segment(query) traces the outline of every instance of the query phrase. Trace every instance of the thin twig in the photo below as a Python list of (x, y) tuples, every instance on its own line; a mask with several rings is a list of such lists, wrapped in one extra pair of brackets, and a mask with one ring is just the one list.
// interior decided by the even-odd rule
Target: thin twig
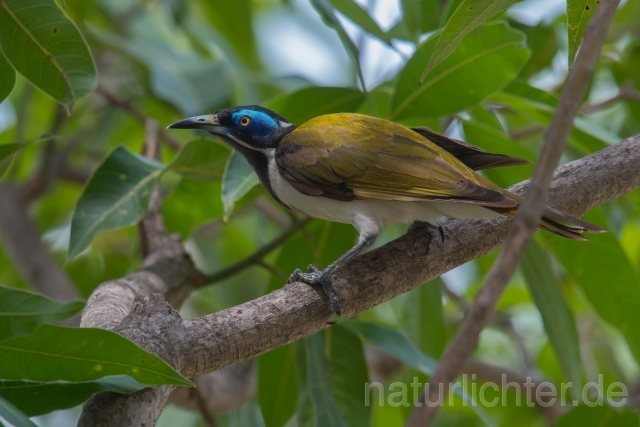
[(523, 139), (530, 136), (535, 135), (543, 131), (545, 128), (540, 125), (535, 124), (533, 125), (527, 126), (517, 130), (515, 130), (509, 134), (510, 139), (515, 140)]
[[(98, 86), (96, 92), (110, 103), (122, 109), (128, 113), (137, 121), (143, 125), (145, 125), (149, 117), (144, 113), (128, 101), (120, 99), (103, 86)], [(179, 140), (170, 135), (162, 129), (158, 129), (159, 138), (175, 150), (179, 150), (183, 144)]]
[[(169, 238), (161, 212), (162, 200), (158, 183), (153, 188), (149, 201), (148, 210), (146, 215), (138, 225), (142, 257), (145, 258), (154, 250), (165, 245)], [(142, 149), (142, 154), (146, 157), (156, 160), (159, 160), (161, 156), (161, 148), (159, 142), (159, 128), (157, 122), (152, 119), (145, 120), (145, 142)]]
[[(552, 384), (545, 379), (540, 378), (536, 375), (524, 375), (506, 368), (497, 366), (483, 362), (477, 359), (470, 358), (464, 363), (463, 372), (468, 375), (477, 376), (477, 378), (486, 382), (496, 384), (518, 384), (521, 388), (526, 390), (530, 387), (532, 393), (530, 402), (524, 402), (528, 405), (532, 402), (538, 410), (549, 422), (553, 422), (564, 412), (560, 402), (549, 396), (544, 394), (544, 388), (543, 384)], [(508, 390), (506, 387), (503, 391)]]
[(619, 93), (610, 98), (600, 102), (584, 104), (580, 109), (580, 113), (586, 114), (606, 108), (616, 103), (616, 102), (626, 100), (640, 102), (640, 93), (634, 87), (633, 82), (627, 80), (620, 88)]
[(66, 156), (61, 156), (60, 161), (61, 162), (58, 168), (58, 173), (60, 178), (83, 185), (88, 181), (91, 176), (91, 171), (88, 169), (77, 169), (72, 167), (68, 164), (68, 160)]
[(252, 203), (272, 220), (276, 223), (281, 227), (286, 227), (290, 225), (295, 219), (295, 217), (290, 216), (281, 209), (275, 206), (273, 202), (264, 196), (259, 197)]
[[(58, 152), (55, 143), (55, 136), (43, 142), (44, 146), (44, 150), (42, 150), (41, 160), (37, 175), (30, 179), (24, 186), (24, 200), (28, 202), (47, 191), (53, 184), (56, 179), (59, 175), (59, 166), (63, 163), (66, 156)], [(67, 120), (67, 115), (65, 109), (61, 106), (56, 104), (54, 107), (54, 116), (49, 127), (49, 133), (56, 136), (63, 128)], [(17, 161), (13, 166), (17, 168)]]
[(511, 227), (503, 249), (490, 271), (484, 286), (480, 291), (452, 342), (447, 347), (435, 372), (430, 381), (428, 401), (432, 404), (415, 407), (405, 424), (409, 427), (425, 427), (431, 425), (452, 383), (461, 371), (465, 362), (475, 349), (481, 332), (488, 323), (498, 300), (510, 279), (514, 273), (528, 243), (537, 228), (548, 194), (548, 190), (555, 169), (563, 152), (566, 140), (572, 128), (574, 119), (577, 114), (609, 27), (620, 0), (601, 1), (585, 33), (584, 38), (573, 68), (569, 75), (551, 124), (545, 135), (543, 148), (532, 179), (518, 213)]
[(161, 147), (159, 143), (159, 131), (160, 129), (156, 120), (149, 118), (145, 119), (145, 141), (143, 146), (142, 153), (145, 157), (158, 161), (162, 160), (161, 159)]
[[(15, 142), (20, 143), (25, 143), (25, 137), (28, 114), (29, 107), (33, 92), (33, 86), (29, 83), (25, 84), (18, 101), (16, 116), (15, 135)], [(9, 169), (8, 176), (11, 180), (16, 177), (18, 170), (17, 166), (22, 155), (22, 151), (19, 151), (14, 158), (13, 167)]]
[(294, 222), (271, 241), (259, 249), (249, 256), (225, 269), (207, 276), (206, 280), (206, 284), (213, 284), (219, 282), (232, 276), (249, 267), (258, 263), (269, 253), (281, 245), (307, 224), (310, 222), (311, 218), (304, 218)]
[(469, 308), (469, 303), (462, 297), (458, 294), (453, 291), (445, 280), (441, 280), (443, 281), (443, 290), (446, 296), (457, 305), (465, 313)]
[(256, 264), (269, 272), (273, 275), (286, 282), (288, 279), (287, 275), (281, 271), (281, 270), (274, 266), (268, 263), (263, 260), (259, 260)]

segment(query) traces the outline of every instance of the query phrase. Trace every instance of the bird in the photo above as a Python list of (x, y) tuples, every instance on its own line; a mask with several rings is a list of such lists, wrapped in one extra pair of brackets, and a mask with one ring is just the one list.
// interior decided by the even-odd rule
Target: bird
[[(444, 218), (490, 219), (499, 216), (515, 217), (521, 198), (490, 181), (475, 171), (493, 168), (529, 164), (527, 160), (502, 154), (494, 154), (465, 142), (439, 134), (426, 127), (411, 128), (388, 120), (355, 113), (336, 113), (317, 116), (297, 126), (275, 112), (255, 104), (224, 109), (212, 114), (190, 117), (169, 125), (168, 129), (189, 129), (206, 131), (220, 138), (245, 157), (270, 195), (288, 210), (312, 217), (353, 225), (359, 236), (355, 245), (322, 271), (310, 264), (306, 273), (296, 268), (288, 282), (300, 281), (312, 285), (320, 285), (327, 296), (332, 314), (340, 318), (342, 306), (331, 279), (338, 268), (373, 244), (385, 225), (391, 223), (426, 224), (439, 228), (443, 241), (445, 237), (439, 222)], [(608, 230), (545, 205), (539, 228), (570, 239), (586, 240), (582, 232), (600, 233)]]

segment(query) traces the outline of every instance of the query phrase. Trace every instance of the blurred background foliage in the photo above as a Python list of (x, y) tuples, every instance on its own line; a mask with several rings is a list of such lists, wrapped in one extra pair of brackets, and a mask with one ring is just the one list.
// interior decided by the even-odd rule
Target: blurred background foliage
[[(152, 184), (159, 178), (164, 198), (162, 210), (169, 232), (178, 232), (199, 268), (208, 274), (223, 271), (262, 247), (292, 225), (293, 218), (270, 199), (240, 157), (204, 134), (160, 131), (162, 164), (139, 157), (150, 118), (162, 128), (178, 119), (241, 104), (259, 104), (272, 108), (297, 125), (324, 112), (359, 112), (414, 125), (424, 125), (492, 151), (528, 158), (534, 162), (588, 18), (576, 21), (576, 12), (595, 2), (546, 0), (476, 2), (487, 10), (474, 26), (460, 24), (463, 9), (473, 2), (453, 0), (62, 0), (46, 19), (63, 19), (52, 32), (74, 31), (60, 10), (75, 24), (87, 43), (64, 48), (93, 59), (98, 78), (91, 77), (91, 59), (72, 65), (90, 74), (76, 79), (75, 92), (65, 90), (65, 79), (43, 66), (46, 77), (39, 81), (33, 64), (18, 51), (20, 40), (10, 38), (7, 13), (13, 1), (0, 1), (0, 47), (19, 73), (11, 85), (11, 66), (0, 60), (0, 94), (7, 97), (0, 105), (0, 172), (21, 188), (28, 212), (48, 249), (84, 299), (102, 282), (139, 269), (143, 257), (135, 226), (147, 205), (100, 220), (74, 210), (77, 204), (100, 214), (114, 204), (106, 195), (111, 190), (120, 198), (125, 190), (111, 177), (98, 186), (96, 179), (113, 164), (117, 173), (135, 172)], [(577, 243), (539, 232), (500, 303), (490, 327), (482, 333), (475, 360), (555, 383), (596, 381), (625, 383), (631, 396), (625, 409), (583, 406), (562, 408), (555, 413), (517, 403), (513, 395), (495, 407), (480, 404), (472, 411), (464, 391), (440, 413), (436, 425), (546, 426), (563, 413), (559, 426), (605, 425), (638, 426), (634, 406), (640, 402), (640, 193), (636, 191), (591, 211), (585, 218), (609, 229), (612, 233), (589, 236), (589, 242)], [(401, 426), (411, 408), (401, 403), (380, 405), (374, 392), (371, 406), (363, 406), (365, 381), (410, 384), (415, 376), (424, 384), (497, 255), (492, 252), (408, 293), (361, 314), (354, 320), (258, 357), (247, 374), (257, 376), (256, 392), (247, 403), (215, 417), (219, 426), (324, 426), (324, 417), (337, 414), (336, 426)], [(640, 132), (640, 1), (622, 1), (570, 139), (562, 162), (577, 159)], [(353, 227), (313, 220), (258, 263), (192, 294), (180, 311), (184, 318), (202, 315), (249, 301), (283, 285), (290, 272), (311, 262), (324, 267), (354, 243)], [(168, 405), (157, 425), (206, 426), (201, 415)], [(0, 246), (0, 284), (14, 288), (31, 288)], [(533, 166), (487, 171), (485, 175), (505, 187), (530, 177)], [(35, 418), (40, 426), (73, 425), (77, 408)], [(380, 245), (404, 233), (407, 226), (390, 226), (376, 243)], [(107, 232), (79, 236), (96, 224)]]

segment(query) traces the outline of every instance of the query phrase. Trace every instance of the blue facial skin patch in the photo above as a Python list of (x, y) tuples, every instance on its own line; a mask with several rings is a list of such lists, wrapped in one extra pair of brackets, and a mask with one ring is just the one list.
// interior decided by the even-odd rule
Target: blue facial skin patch
[[(233, 113), (232, 119), (237, 128), (250, 133), (253, 137), (260, 138), (264, 138), (270, 136), (278, 128), (278, 124), (276, 120), (265, 112), (248, 109), (244, 109)], [(248, 116), (251, 120), (250, 124), (245, 127), (240, 124), (240, 119), (245, 116)]]

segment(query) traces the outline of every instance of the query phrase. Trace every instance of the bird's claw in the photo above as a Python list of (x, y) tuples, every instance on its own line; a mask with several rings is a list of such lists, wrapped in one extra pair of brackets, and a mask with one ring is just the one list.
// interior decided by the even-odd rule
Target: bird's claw
[(324, 270), (318, 270), (314, 265), (310, 264), (307, 268), (307, 273), (303, 273), (300, 269), (295, 269), (293, 273), (289, 276), (288, 283), (290, 284), (298, 281), (313, 285), (320, 283), (323, 277)]
[(290, 284), (296, 282), (303, 282), (312, 285), (321, 284), (323, 291), (329, 299), (331, 311), (334, 315), (334, 319), (330, 323), (335, 324), (340, 317), (342, 310), (341, 302), (332, 285), (332, 277), (335, 269), (329, 268), (322, 270), (317, 269), (314, 265), (310, 264), (307, 268), (307, 273), (303, 273), (300, 269), (296, 269), (290, 276), (288, 282)]
[(293, 273), (289, 276), (287, 283), (287, 284), (291, 284), (297, 282), (297, 281), (301, 281), (300, 276), (303, 274), (301, 270), (297, 268), (296, 268)]
[(309, 264), (307, 267), (307, 271), (308, 273), (312, 273), (321, 274), (322, 272), (322, 271), (317, 269), (313, 264)]

